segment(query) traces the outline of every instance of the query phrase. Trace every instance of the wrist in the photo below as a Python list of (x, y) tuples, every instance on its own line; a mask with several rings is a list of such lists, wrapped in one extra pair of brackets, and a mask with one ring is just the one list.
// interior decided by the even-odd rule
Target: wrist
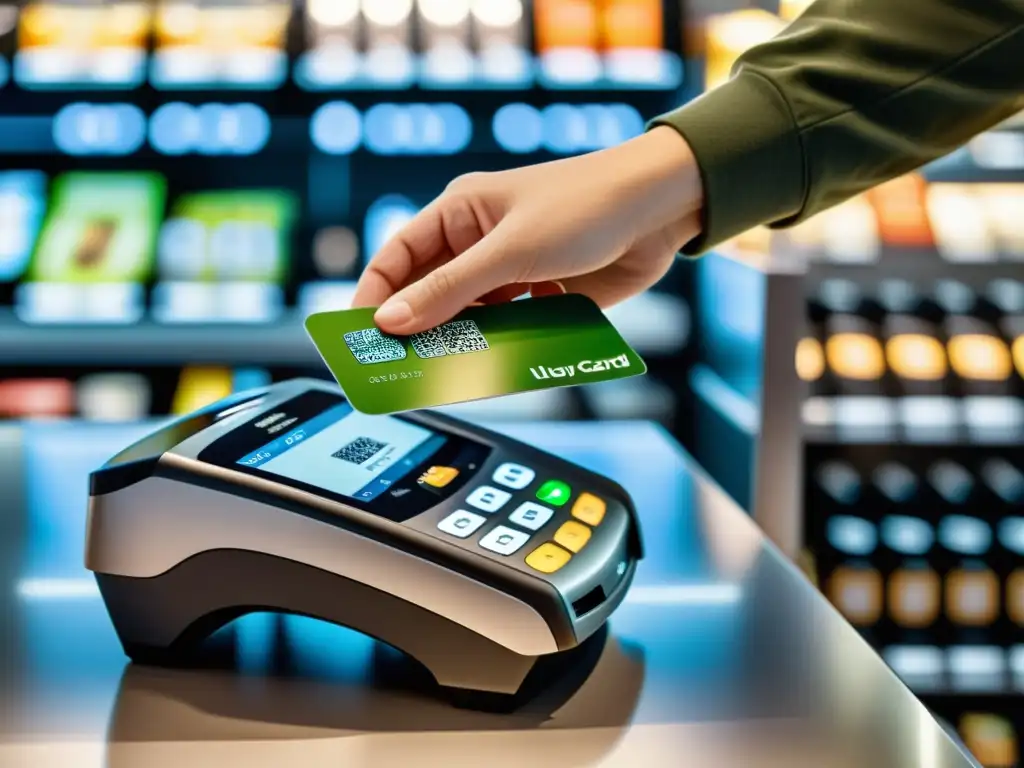
[(634, 214), (645, 233), (666, 228), (687, 232), (686, 240), (696, 236), (699, 232), (704, 199), (700, 170), (693, 151), (680, 133), (668, 126), (658, 126), (620, 146), (631, 156), (622, 158), (635, 173), (627, 174), (623, 181), (636, 203)]

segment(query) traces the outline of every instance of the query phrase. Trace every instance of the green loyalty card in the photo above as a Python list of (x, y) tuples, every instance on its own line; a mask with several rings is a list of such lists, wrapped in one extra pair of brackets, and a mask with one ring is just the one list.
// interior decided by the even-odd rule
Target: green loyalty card
[(613, 327), (598, 306), (586, 296), (570, 294), (468, 308), (451, 321), (429, 331), (406, 337), (394, 337), (381, 333), (373, 323), (374, 308), (315, 313), (306, 319), (306, 330), (354, 408), (366, 414), (385, 414), (555, 387), (602, 382), (646, 373), (646, 364)]

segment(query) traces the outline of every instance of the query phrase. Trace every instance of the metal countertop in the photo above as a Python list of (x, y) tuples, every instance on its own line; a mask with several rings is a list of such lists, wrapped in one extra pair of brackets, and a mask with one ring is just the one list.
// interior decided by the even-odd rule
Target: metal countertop
[(958, 768), (975, 765), (848, 624), (766, 540), (753, 524), (658, 427), (643, 423), (502, 425), (497, 428), (612, 477), (632, 492), (640, 511), (648, 551), (630, 594), (604, 635), (581, 654), (585, 678), (569, 678), (512, 716), (455, 710), (422, 687), (413, 666), (397, 653), (351, 631), (296, 617), (256, 615), (243, 618), (212, 639), (201, 670), (160, 670), (128, 665), (82, 559), (87, 473), (146, 429), (145, 425), (100, 425), (69, 422), (0, 426), (0, 766), (133, 766), (396, 766), (673, 766), (741, 766), (745, 768)]

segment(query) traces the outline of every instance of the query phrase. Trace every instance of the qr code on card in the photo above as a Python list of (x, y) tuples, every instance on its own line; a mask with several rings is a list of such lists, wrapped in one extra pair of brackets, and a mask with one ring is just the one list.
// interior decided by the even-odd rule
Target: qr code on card
[(490, 345), (473, 320), (455, 320), (428, 331), (411, 336), (410, 340), (415, 354), (421, 358), (431, 358), (449, 355), (463, 354), (488, 350)]
[(438, 327), (424, 332), (415, 334), (410, 337), (410, 341), (414, 352), (419, 358), (425, 359), (443, 356), (447, 354), (443, 341), (443, 337)]
[(352, 464), (361, 464), (367, 461), (388, 447), (389, 444), (367, 437), (358, 437), (331, 455), (333, 457)]
[(373, 328), (344, 334), (344, 342), (355, 358), (361, 364), (372, 364), (397, 361), (406, 358), (406, 352), (404, 346), (396, 339), (381, 333), (378, 329)]

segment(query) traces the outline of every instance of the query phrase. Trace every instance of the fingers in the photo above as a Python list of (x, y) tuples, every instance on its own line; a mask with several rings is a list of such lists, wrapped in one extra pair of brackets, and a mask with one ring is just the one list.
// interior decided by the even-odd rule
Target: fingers
[(420, 212), (395, 235), (374, 255), (359, 281), (353, 301), (353, 307), (379, 306), (399, 290), (416, 281), (442, 263), (462, 254), (482, 239), (491, 222), (481, 221), (468, 197), (446, 194), (438, 198)]
[(374, 319), (382, 331), (399, 335), (406, 335), (429, 329), (447, 321), (466, 307), (499, 288), (515, 283), (519, 266), (515, 254), (503, 249), (498, 259), (496, 253), (503, 239), (500, 227), (460, 256), (449, 261), (391, 296), (379, 309)]
[(449, 250), (449, 245), (445, 236), (443, 214), (440, 201), (435, 201), (422, 210), (397, 233), (388, 240), (378, 253), (374, 255), (359, 279), (352, 305), (354, 307), (371, 307), (381, 305), (398, 290), (408, 283), (414, 272), (430, 262), (445, 256)]
[(351, 305), (352, 308), (375, 307), (379, 306), (387, 300), (394, 293), (394, 289), (389, 281), (383, 274), (372, 267), (367, 267), (359, 278)]

